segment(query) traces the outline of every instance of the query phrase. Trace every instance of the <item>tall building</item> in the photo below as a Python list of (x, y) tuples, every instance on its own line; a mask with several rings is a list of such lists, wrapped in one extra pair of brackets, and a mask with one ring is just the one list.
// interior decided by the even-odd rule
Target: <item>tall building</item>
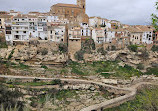
[(75, 4), (64, 4), (60, 3), (56, 4), (51, 7), (50, 14), (56, 15), (59, 16), (60, 19), (67, 19), (71, 22), (75, 22), (86, 23), (88, 24), (89, 20), (89, 18), (87, 14), (85, 12), (86, 8), (86, 4), (85, 0), (77, 0), (77, 5)]
[(77, 4), (81, 9), (82, 7), (82, 9), (85, 14), (86, 6), (86, 0), (77, 0)]

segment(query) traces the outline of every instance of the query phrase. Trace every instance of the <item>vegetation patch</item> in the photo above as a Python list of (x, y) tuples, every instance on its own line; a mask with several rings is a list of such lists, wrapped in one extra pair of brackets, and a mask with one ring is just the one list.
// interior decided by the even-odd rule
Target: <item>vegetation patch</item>
[(154, 87), (150, 88), (146, 88), (139, 92), (138, 91), (138, 95), (135, 96), (137, 97), (133, 100), (125, 103), (117, 107), (112, 108), (103, 110), (106, 111), (157, 111), (158, 109), (158, 98), (157, 100), (158, 96), (158, 87)]
[(130, 45), (129, 44), (128, 49), (134, 52), (137, 52), (138, 48), (138, 46), (136, 45)]

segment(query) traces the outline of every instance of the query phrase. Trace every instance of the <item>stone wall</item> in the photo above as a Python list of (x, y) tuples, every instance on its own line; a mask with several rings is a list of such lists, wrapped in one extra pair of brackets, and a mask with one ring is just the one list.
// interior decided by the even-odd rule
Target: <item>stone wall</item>
[(71, 59), (74, 60), (75, 60), (74, 54), (81, 49), (81, 40), (69, 40), (69, 41), (68, 45), (69, 43), (68, 48), (68, 52), (70, 56)]

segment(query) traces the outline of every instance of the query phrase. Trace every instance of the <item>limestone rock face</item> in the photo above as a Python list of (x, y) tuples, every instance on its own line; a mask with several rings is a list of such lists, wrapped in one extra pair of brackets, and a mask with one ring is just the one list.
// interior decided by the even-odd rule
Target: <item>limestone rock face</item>
[(84, 54), (84, 58), (86, 62), (101, 61), (105, 61), (109, 60), (111, 61), (120, 60), (121, 62), (121, 64), (119, 65), (123, 66), (124, 64), (128, 64), (132, 66), (137, 67), (138, 64), (144, 64), (145, 68), (147, 68), (151, 66), (152, 66), (153, 62), (154, 64), (158, 64), (158, 52), (156, 52), (148, 51), (149, 56), (148, 59), (143, 59), (142, 56), (142, 52), (131, 52), (128, 50), (119, 50), (115, 51), (110, 51), (106, 53), (108, 54), (104, 55), (100, 55), (102, 54), (95, 52), (94, 54), (94, 52), (91, 54)]
[(52, 52), (52, 48), (48, 49), (49, 48), (44, 48), (45, 51), (43, 55), (42, 53), (38, 51), (41, 50), (41, 47), (37, 47), (32, 45), (17, 45), (17, 46), (5, 48), (6, 49), (0, 49), (0, 57), (3, 59), (7, 59), (10, 55), (12, 51), (14, 53), (12, 54), (10, 59), (12, 60), (10, 61), (16, 61), (16, 60), (29, 62), (30, 60), (31, 62), (30, 66), (32, 64), (38, 65), (37, 64), (39, 65), (42, 64), (56, 64), (56, 63), (60, 64), (65, 63), (68, 59), (68, 55), (66, 54), (61, 53), (57, 51)]

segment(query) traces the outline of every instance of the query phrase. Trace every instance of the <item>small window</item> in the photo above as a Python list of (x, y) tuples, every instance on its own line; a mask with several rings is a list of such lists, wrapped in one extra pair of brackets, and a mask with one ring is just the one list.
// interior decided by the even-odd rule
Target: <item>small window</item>
[(23, 31), (23, 33), (26, 33), (26, 31)]

